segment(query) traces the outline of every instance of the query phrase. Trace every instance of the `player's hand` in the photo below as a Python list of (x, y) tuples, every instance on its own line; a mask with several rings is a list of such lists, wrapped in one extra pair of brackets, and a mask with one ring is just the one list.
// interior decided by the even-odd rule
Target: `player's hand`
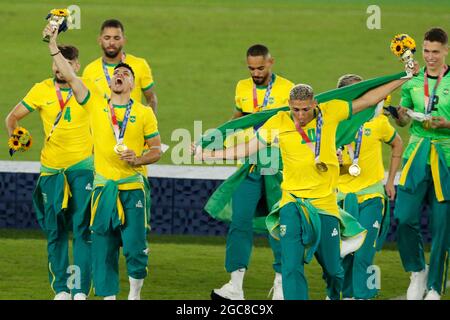
[(448, 128), (450, 124), (450, 122), (445, 119), (444, 117), (438, 116), (434, 116), (432, 117), (431, 128), (435, 129), (438, 128)]
[(126, 162), (130, 165), (132, 166), (136, 166), (139, 165), (138, 162), (138, 158), (133, 150), (128, 149), (120, 153), (120, 160), (122, 160)]
[(50, 38), (49, 45), (52, 44), (56, 44), (56, 40), (58, 33), (58, 28), (54, 26), (53, 27), (50, 23), (48, 24), (47, 24), (42, 33), (43, 37), (45, 37), (48, 35)]
[(387, 182), (385, 186), (386, 193), (388, 197), (391, 201), (395, 199), (396, 191), (393, 182), (391, 183)]
[(411, 66), (408, 62), (405, 66), (405, 70), (407, 74), (404, 78), (403, 76), (402, 79), (410, 79), (414, 76), (418, 75), (418, 74), (420, 70), (420, 66), (418, 62), (417, 61), (413, 61), (413, 65)]

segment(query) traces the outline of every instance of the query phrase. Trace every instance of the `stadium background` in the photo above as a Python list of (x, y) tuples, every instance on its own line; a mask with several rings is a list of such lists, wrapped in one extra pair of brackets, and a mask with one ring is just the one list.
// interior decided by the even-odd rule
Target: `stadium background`
[[(375, 1), (224, 1), (158, 1), (128, 0), (125, 5), (122, 1), (23, 1), (16, 3), (0, 0), (3, 43), (1, 47), (2, 63), (0, 115), (3, 120), (9, 111), (26, 93), (33, 84), (51, 76), (51, 62), (46, 45), (40, 39), (48, 9), (76, 4), (81, 8), (81, 29), (68, 31), (59, 38), (61, 43), (76, 45), (80, 50), (80, 61), (83, 67), (102, 53), (96, 42), (101, 22), (111, 17), (123, 21), (128, 42), (124, 50), (149, 60), (156, 83), (155, 89), (159, 100), (158, 114), (159, 126), (163, 142), (173, 147), (178, 141), (171, 141), (171, 133), (178, 128), (185, 128), (192, 132), (194, 120), (203, 120), (203, 130), (214, 127), (229, 119), (234, 107), (234, 89), (237, 80), (248, 77), (245, 61), (245, 50), (254, 43), (266, 43), (275, 58), (275, 72), (293, 81), (311, 84), (317, 93), (334, 88), (338, 77), (345, 73), (356, 73), (368, 78), (394, 73), (402, 69), (402, 64), (389, 52), (389, 41), (396, 33), (408, 33), (418, 42), (417, 59), (422, 62), (420, 47), (424, 31), (433, 26), (440, 26), (449, 31), (450, 14), (447, 1)], [(151, 237), (150, 275), (143, 290), (143, 299), (207, 299), (211, 289), (228, 280), (223, 267), (225, 226), (205, 218), (199, 201), (191, 197), (201, 195), (204, 201), (220, 180), (221, 174), (214, 179), (178, 178), (170, 175), (172, 169), (165, 167), (169, 174), (151, 179), (155, 188), (153, 202), (155, 220), (160, 210), (161, 219), (174, 219), (173, 210), (171, 216), (162, 209), (166, 204), (178, 209), (177, 214), (181, 221), (177, 229), (158, 229), (156, 223)], [(35, 226), (30, 201), (36, 175), (31, 169), (12, 172), (6, 162), (0, 162), (0, 281), (0, 299), (46, 299), (52, 296), (47, 282), (46, 269), (45, 241), (40, 231), (26, 229)], [(272, 282), (271, 255), (264, 239), (258, 237), (245, 285), (247, 298), (265, 299)], [(402, 296), (408, 284), (408, 275), (402, 271), (395, 244), (388, 244), (376, 260), (382, 271), (381, 299)], [(14, 161), (38, 161), (42, 140), (42, 128), (37, 114), (33, 114), (21, 123), (34, 135), (34, 145), (29, 152), (14, 155)], [(320, 269), (315, 262), (307, 269), (311, 298), (322, 299), (324, 295)], [(370, 30), (366, 23), (371, 14), (365, 11), (373, 3), (381, 8), (381, 29)], [(7, 150), (5, 129), (0, 131), (1, 160), (10, 160)], [(122, 292), (119, 298), (126, 298), (127, 284), (122, 260)], [(216, 237), (193, 236), (195, 228), (205, 230)], [(171, 165), (170, 150), (164, 156), (160, 164)], [(164, 194), (178, 195), (179, 202), (164, 200)], [(403, 138), (407, 142), (407, 129), (398, 129)], [(398, 104), (398, 91), (393, 96), (393, 103)], [(159, 175), (150, 169), (150, 176)]]

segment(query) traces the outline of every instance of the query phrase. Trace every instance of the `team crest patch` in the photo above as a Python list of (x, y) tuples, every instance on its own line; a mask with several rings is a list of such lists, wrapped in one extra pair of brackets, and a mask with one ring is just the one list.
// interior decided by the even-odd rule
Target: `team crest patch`
[(364, 135), (369, 136), (371, 133), (371, 129), (369, 128), (365, 128), (364, 131)]
[(269, 97), (268, 103), (271, 104), (273, 104), (275, 101), (274, 97)]
[(285, 236), (286, 232), (286, 225), (280, 225), (280, 236), (283, 237)]
[(133, 123), (136, 121), (136, 116), (130, 116), (130, 122)]
[(448, 95), (449, 93), (449, 89), (444, 89), (443, 92), (444, 95)]

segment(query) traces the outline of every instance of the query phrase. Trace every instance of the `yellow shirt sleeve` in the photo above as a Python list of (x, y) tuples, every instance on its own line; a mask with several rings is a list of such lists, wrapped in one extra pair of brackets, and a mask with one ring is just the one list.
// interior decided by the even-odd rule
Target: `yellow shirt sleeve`
[(381, 121), (379, 126), (380, 134), (382, 141), (388, 144), (390, 144), (394, 139), (396, 135), (396, 131), (394, 127), (391, 124), (386, 116), (382, 115), (382, 121)]
[(156, 116), (155, 116), (153, 111), (152, 108), (146, 107), (144, 109), (144, 136), (145, 140), (150, 139), (158, 135), (159, 135), (158, 127), (157, 122)]
[(334, 99), (319, 105), (319, 106), (323, 111), (327, 113), (327, 118), (336, 120), (338, 122), (351, 118), (352, 112), (352, 104), (350, 100), (350, 102), (342, 100)]
[(40, 108), (41, 106), (45, 104), (45, 95), (42, 94), (42, 89), (41, 84), (38, 83), (33, 86), (22, 100), (22, 104), (31, 112), (35, 110)]
[(241, 98), (239, 87), (239, 82), (236, 86), (235, 95), (235, 108), (236, 110), (241, 112), (243, 111), (242, 107), (242, 103)]
[(151, 88), (154, 84), (154, 82), (150, 66), (149, 65), (145, 59), (142, 59), (142, 63), (140, 68), (141, 70), (140, 74), (141, 74), (140, 82), (140, 86), (142, 91), (145, 91)]

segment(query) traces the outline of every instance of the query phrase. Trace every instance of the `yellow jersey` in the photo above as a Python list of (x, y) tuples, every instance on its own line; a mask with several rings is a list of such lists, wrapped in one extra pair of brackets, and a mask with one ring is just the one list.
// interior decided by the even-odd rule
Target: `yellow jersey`
[[(135, 86), (131, 93), (131, 98), (136, 102), (141, 103), (143, 97), (142, 92), (151, 88), (154, 84), (152, 73), (149, 65), (145, 59), (137, 57), (127, 53), (123, 62), (129, 64), (132, 68), (135, 76), (135, 80), (134, 82)], [(105, 95), (110, 96), (110, 89), (109, 84), (103, 69), (103, 62), (102, 58), (98, 58), (86, 66), (83, 72), (83, 78), (87, 78), (96, 84)], [(105, 64), (110, 78), (113, 76), (114, 68), (117, 64)]]
[[(363, 126), (361, 143), (358, 164), (361, 170), (360, 176), (355, 177), (350, 175), (348, 171), (340, 175), (338, 189), (344, 193), (351, 193), (359, 191), (383, 180), (385, 169), (383, 164), (382, 151), (382, 142), (390, 144), (394, 139), (397, 133), (385, 115), (381, 114), (370, 121), (366, 122)], [(349, 151), (348, 146), (345, 146), (343, 153), (343, 162), (346, 168), (353, 163)], [(358, 203), (376, 197), (384, 197), (380, 194), (372, 194), (370, 195), (358, 196)], [(355, 141), (351, 145), (354, 153), (355, 147)]]
[[(289, 95), (290, 91), (294, 85), (294, 83), (280, 76), (273, 73), (272, 76), (272, 87), (267, 100), (267, 104), (263, 109), (263, 104), (266, 93), (268, 89), (268, 86), (255, 86), (257, 95), (258, 108), (254, 108), (253, 95), (253, 91), (254, 83), (252, 78), (243, 79), (238, 82), (236, 86), (235, 99), (235, 109), (245, 114), (258, 112), (265, 110), (288, 106)], [(248, 128), (230, 136), (225, 141), (224, 146), (230, 147), (236, 144), (244, 143), (250, 141), (254, 136), (254, 132), (253, 128)]]
[[(136, 174), (145, 172), (143, 166), (132, 167), (124, 161), (120, 159), (114, 148), (117, 143), (112, 124), (109, 107), (108, 99), (100, 94), (90, 91), (81, 105), (88, 111), (92, 125), (92, 131), (94, 142), (94, 165), (96, 173), (109, 180), (116, 180), (126, 178)], [(156, 118), (152, 109), (138, 102), (133, 101), (125, 133), (123, 142), (127, 147), (135, 152), (138, 156), (142, 154), (146, 140), (159, 135)], [(127, 105), (113, 105), (116, 117), (121, 127)]]
[[(51, 131), (56, 118), (61, 109), (55, 87), (54, 80), (51, 78), (35, 84), (23, 99), (22, 104), (31, 112), (38, 110), (42, 122), (45, 136), (44, 143), (40, 157), (41, 164), (47, 167), (58, 169), (66, 168), (92, 155), (93, 147), (93, 141), (90, 129), (89, 118), (87, 113), (77, 102), (74, 96), (72, 95), (65, 106), (59, 122), (53, 132), (49, 140), (47, 138)], [(61, 93), (64, 103), (69, 95), (70, 88), (61, 88)], [(95, 85), (92, 82), (82, 79), (86, 86), (95, 89)]]
[(267, 105), (263, 107), (264, 98), (267, 92), (268, 86), (262, 86), (256, 85), (256, 92), (258, 109), (254, 110), (253, 93), (254, 82), (252, 78), (249, 78), (241, 80), (237, 83), (235, 97), (236, 109), (244, 113), (253, 113), (259, 111), (287, 106), (288, 106), (289, 95), (290, 91), (294, 85), (292, 82), (280, 76), (273, 73), (272, 76), (272, 87), (268, 98)]
[[(320, 203), (319, 199), (315, 201), (318, 207), (334, 215), (338, 216), (338, 208), (336, 202), (335, 192), (337, 185), (339, 173), (339, 166), (336, 154), (336, 132), (339, 122), (351, 117), (352, 113), (351, 103), (340, 100), (332, 100), (318, 105), (322, 115), (323, 124), (321, 134), (320, 161), (325, 163), (329, 169), (325, 172), (318, 171), (315, 165), (315, 155), (296, 128), (290, 111), (279, 112), (268, 120), (257, 132), (258, 139), (267, 144), (278, 143), (283, 164), (283, 180), (281, 187), (283, 193), (280, 206), (293, 201), (291, 194), (301, 198), (322, 198), (327, 200)], [(316, 115), (307, 125), (302, 128), (308, 136), (314, 146), (316, 137), (317, 115), (317, 110)]]

